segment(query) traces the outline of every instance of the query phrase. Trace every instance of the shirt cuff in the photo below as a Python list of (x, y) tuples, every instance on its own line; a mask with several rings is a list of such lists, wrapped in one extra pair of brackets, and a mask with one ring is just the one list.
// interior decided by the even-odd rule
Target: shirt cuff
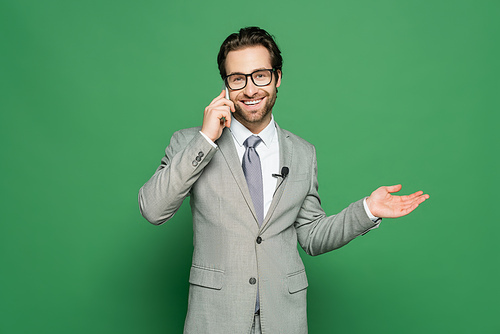
[(370, 219), (371, 220), (374, 222), (375, 222), (380, 219), (380, 218), (373, 215), (369, 209), (367, 204), (366, 197), (365, 197), (363, 201), (363, 205), (366, 213)]
[(199, 131), (202, 136), (215, 148), (219, 147), (217, 145), (201, 131)]

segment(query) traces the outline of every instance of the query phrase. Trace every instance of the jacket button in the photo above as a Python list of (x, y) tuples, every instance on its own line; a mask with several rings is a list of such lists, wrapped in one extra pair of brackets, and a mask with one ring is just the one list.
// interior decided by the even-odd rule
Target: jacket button
[(262, 241), (262, 238), (260, 236), (258, 237), (257, 237), (256, 241), (259, 245)]
[(193, 159), (192, 164), (195, 168), (198, 164), (199, 163), (195, 160), (194, 161)]
[(252, 277), (251, 277), (249, 281), (250, 284), (252, 285), (256, 284), (256, 278)]
[(201, 156), (196, 156), (195, 160), (199, 162), (200, 160), (201, 162)]
[(198, 154), (198, 156), (203, 157), (204, 155), (204, 154), (201, 150)]

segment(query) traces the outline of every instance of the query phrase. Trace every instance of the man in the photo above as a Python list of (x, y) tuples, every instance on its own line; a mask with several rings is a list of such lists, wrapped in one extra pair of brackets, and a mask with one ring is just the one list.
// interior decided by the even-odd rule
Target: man
[(146, 219), (156, 225), (164, 223), (174, 215), (186, 196), (190, 195), (194, 233), (194, 250), (190, 278), (189, 303), (184, 333), (307, 333), (306, 306), (307, 280), (303, 263), (297, 250), (297, 241), (309, 255), (318, 255), (342, 246), (379, 225), (380, 218), (401, 216), (409, 213), (429, 197), (420, 191), (408, 196), (395, 196), (390, 194), (400, 190), (402, 186), (380, 187), (369, 196), (354, 203), (336, 215), (327, 217), (321, 207), (318, 192), (315, 147), (302, 139), (280, 128), (273, 120), (272, 110), (282, 78), (282, 56), (274, 40), (266, 31), (252, 26), (229, 36), (222, 45), (218, 57), (219, 70), (228, 90), (229, 98), (224, 97), (224, 90), (205, 109), (202, 127), (180, 130), (174, 134), (158, 169), (149, 181), (139, 190), (140, 211)]

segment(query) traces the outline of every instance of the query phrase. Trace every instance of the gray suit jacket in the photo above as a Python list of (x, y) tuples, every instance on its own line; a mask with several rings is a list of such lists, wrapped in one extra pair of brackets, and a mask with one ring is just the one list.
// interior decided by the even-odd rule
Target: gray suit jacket
[(307, 280), (304, 266), (297, 249), (297, 241), (308, 254), (317, 255), (342, 246), (375, 226), (365, 213), (361, 200), (352, 204), (337, 215), (327, 217), (321, 207), (318, 191), (315, 147), (304, 140), (277, 126), (280, 149), (280, 166), (287, 166), (290, 172), (281, 185), (280, 181), (267, 214), (260, 229), (254, 210), (251, 198), (230, 131), (226, 128), (217, 142), (219, 148), (213, 148), (199, 132), (200, 128), (184, 129), (174, 134), (159, 167), (154, 175), (139, 191), (139, 201), (141, 212), (146, 219), (156, 225), (164, 223), (174, 215), (185, 198), (189, 195), (193, 218), (194, 240), (194, 253), (190, 275), (189, 304), (184, 333), (249, 333), (253, 322), (257, 289), (259, 289), (262, 333), (273, 333), (300, 334), (307, 333), (306, 302)]

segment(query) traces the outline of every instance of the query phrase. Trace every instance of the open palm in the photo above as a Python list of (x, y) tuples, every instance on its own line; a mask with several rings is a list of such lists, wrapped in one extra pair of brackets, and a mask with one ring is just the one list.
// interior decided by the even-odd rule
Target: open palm
[(424, 201), (429, 198), (429, 195), (419, 191), (407, 196), (402, 196), (390, 195), (393, 193), (400, 191), (402, 187), (401, 185), (396, 185), (392, 186), (382, 186), (375, 190), (367, 199), (367, 204), (372, 214), (377, 217), (384, 218), (397, 218), (408, 214), (417, 208)]

